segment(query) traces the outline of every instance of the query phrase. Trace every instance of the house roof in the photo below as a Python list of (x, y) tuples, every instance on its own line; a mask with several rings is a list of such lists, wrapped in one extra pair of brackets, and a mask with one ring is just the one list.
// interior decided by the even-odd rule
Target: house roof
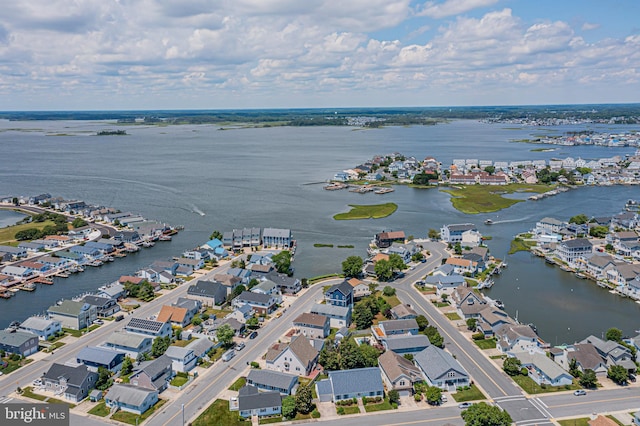
[(122, 275), (118, 280), (118, 282), (124, 284), (124, 283), (129, 282), (133, 284), (139, 284), (147, 279), (144, 278), (135, 276)]
[(444, 227), (448, 228), (449, 232), (461, 232), (471, 230), (476, 230), (476, 226), (474, 224), (468, 223), (464, 223), (466, 224), (449, 224)]
[(366, 284), (365, 282), (356, 278), (352, 278), (347, 281), (352, 287), (355, 287), (359, 285)]
[(206, 281), (200, 280), (195, 283), (189, 286), (187, 293), (192, 296), (209, 297), (222, 300), (226, 297), (227, 291), (226, 287), (222, 283), (215, 281)]
[(389, 255), (385, 253), (378, 253), (370, 260), (374, 263), (376, 263), (381, 260), (387, 260), (389, 259)]
[(569, 240), (565, 240), (560, 243), (568, 248), (590, 248), (592, 247), (592, 243), (587, 239), (583, 238), (576, 238)]
[(364, 368), (345, 370), (331, 371), (328, 373), (334, 395), (346, 395), (354, 393), (363, 392), (370, 393), (368, 392), (382, 391), (384, 390), (380, 369), (377, 367)]
[(64, 377), (69, 385), (80, 386), (88, 376), (98, 374), (89, 371), (86, 365), (82, 364), (75, 366), (70, 366), (62, 364), (53, 363), (48, 370), (44, 373), (43, 377), (50, 380), (57, 381)]
[(405, 239), (405, 235), (404, 231), (390, 231), (388, 232), (382, 232), (378, 234), (378, 238), (382, 240), (395, 239)]
[(327, 323), (329, 322), (329, 318), (323, 315), (316, 314), (310, 313), (301, 313), (297, 318), (293, 320), (293, 324), (296, 325), (306, 326), (310, 326), (318, 328), (324, 328)]
[(598, 255), (597, 253), (589, 257), (588, 262), (588, 264), (603, 268), (609, 264), (615, 264), (615, 261), (613, 257), (607, 254)]
[(284, 352), (289, 349), (304, 366), (308, 366), (311, 362), (317, 358), (319, 352), (309, 341), (304, 335), (298, 335), (293, 338), (289, 344), (276, 344), (269, 349), (266, 356), (266, 361), (273, 361), (279, 357)]
[(92, 295), (86, 295), (82, 300), (82, 301), (91, 304), (89, 305), (100, 307), (105, 305), (113, 299), (110, 298)]
[(380, 322), (379, 325), (383, 327), (386, 332), (401, 330), (414, 329), (418, 330), (418, 325), (415, 319), (400, 319), (398, 320), (389, 320)]
[(421, 373), (419, 368), (415, 366), (412, 362), (402, 356), (395, 353), (390, 350), (388, 350), (378, 358), (378, 363), (380, 368), (391, 381), (394, 381), (403, 375), (410, 377), (412, 381), (421, 379)]
[(34, 338), (38, 339), (38, 336), (32, 333), (24, 331), (14, 331), (0, 330), (0, 344), (13, 347), (18, 347), (22, 345), (29, 340)]
[(446, 263), (447, 264), (457, 266), (466, 267), (470, 267), (474, 264), (471, 260), (459, 258), (447, 258)]
[(105, 365), (108, 365), (119, 357), (123, 357), (121, 356), (125, 353), (114, 350), (105, 348), (97, 347), (90, 347), (88, 346), (83, 348), (77, 353), (76, 358), (79, 360), (92, 362)]
[(509, 340), (513, 342), (519, 337), (523, 337), (531, 339), (537, 339), (538, 337), (534, 330), (529, 325), (521, 324), (502, 324), (496, 331), (496, 335), (501, 336), (506, 336)]
[(229, 274), (215, 274), (213, 278), (214, 278), (214, 280), (226, 286), (234, 286), (239, 283), (243, 280), (241, 278), (235, 275)]
[(177, 307), (173, 306), (163, 305), (156, 319), (161, 322), (168, 322), (166, 321), (181, 323), (185, 320), (186, 315), (188, 311), (186, 308)]
[(349, 308), (347, 307), (333, 305), (327, 304), (322, 304), (318, 303), (314, 304), (310, 310), (311, 313), (323, 315), (333, 317), (347, 317), (349, 313)]
[(132, 333), (120, 332), (116, 331), (111, 334), (105, 343), (135, 349), (141, 347), (145, 341), (152, 340), (151, 337), (145, 336), (138, 334)]
[(291, 389), (298, 380), (298, 376), (291, 374), (271, 370), (261, 369), (251, 369), (247, 377), (247, 383), (258, 384), (266, 386), (270, 386), (277, 389)]
[(258, 293), (254, 293), (249, 291), (244, 291), (238, 296), (238, 300), (245, 302), (252, 303), (262, 304), (266, 305), (270, 302), (272, 298), (270, 295)]
[(269, 293), (273, 291), (275, 289), (277, 289), (278, 285), (274, 282), (272, 280), (266, 279), (261, 282), (250, 290), (254, 292), (257, 290), (261, 290), (262, 292)]
[(253, 410), (263, 408), (279, 407), (282, 403), (282, 398), (279, 392), (275, 391), (259, 392), (255, 386), (250, 385), (246, 385), (239, 390), (238, 405), (240, 411)]
[(570, 374), (545, 355), (539, 352), (516, 352), (514, 354), (516, 358), (520, 360), (523, 366), (533, 365), (545, 375), (552, 380), (559, 378), (563, 375), (571, 377)]
[(197, 300), (181, 297), (179, 297), (175, 303), (172, 305), (178, 307), (185, 308), (188, 310), (197, 310), (201, 307), (201, 303)]
[(414, 356), (414, 360), (422, 370), (431, 380), (435, 380), (441, 377), (451, 370), (453, 370), (464, 376), (468, 376), (468, 374), (455, 358), (440, 348), (430, 345), (422, 351), (415, 355)]
[(618, 424), (617, 422), (602, 415), (598, 415), (596, 418), (588, 421), (589, 426), (617, 426)]
[(54, 305), (48, 308), (48, 312), (53, 313), (57, 313), (65, 315), (71, 315), (78, 316), (81, 312), (89, 309), (89, 304), (84, 302), (79, 302), (65, 299), (59, 304)]
[(164, 356), (165, 355), (171, 359), (182, 360), (186, 359), (193, 350), (185, 347), (173, 346), (169, 346), (165, 352)]
[(347, 295), (352, 294), (353, 290), (353, 289), (349, 283), (346, 280), (338, 284), (336, 284), (332, 286), (327, 290), (325, 294), (331, 294), (335, 292), (335, 291), (339, 291), (341, 293), (346, 296)]
[(201, 357), (207, 352), (214, 346), (213, 342), (206, 338), (199, 338), (189, 343), (185, 348), (192, 350), (197, 357)]
[(587, 343), (580, 343), (572, 346), (572, 350), (567, 350), (567, 358), (571, 359), (575, 359), (577, 363), (581, 365), (583, 369), (589, 369), (596, 370), (600, 366), (604, 366), (604, 362), (602, 358), (598, 353), (594, 345)]
[(129, 384), (114, 384), (110, 389), (105, 397), (105, 400), (118, 401), (126, 402), (130, 406), (140, 406), (147, 399), (150, 394), (157, 394), (157, 391)]
[(57, 321), (36, 316), (31, 316), (21, 323), (20, 328), (26, 328), (41, 331), (43, 331), (53, 323), (60, 323)]
[(430, 345), (429, 338), (425, 335), (419, 334), (417, 335), (398, 335), (390, 336), (385, 339), (385, 343), (389, 351), (401, 351), (409, 349), (418, 349), (422, 350)]
[(155, 321), (141, 318), (137, 318), (133, 317), (129, 322), (126, 327), (128, 329), (138, 329), (143, 330), (146, 332), (159, 333), (167, 322)]
[(141, 362), (134, 370), (134, 374), (136, 372), (143, 372), (148, 375), (152, 379), (172, 365), (172, 360), (167, 356), (163, 354), (159, 357), (153, 360)]
[(410, 316), (417, 316), (417, 313), (410, 307), (404, 304), (400, 304), (390, 309), (392, 310), (391, 311), (397, 318), (402, 319), (405, 317)]

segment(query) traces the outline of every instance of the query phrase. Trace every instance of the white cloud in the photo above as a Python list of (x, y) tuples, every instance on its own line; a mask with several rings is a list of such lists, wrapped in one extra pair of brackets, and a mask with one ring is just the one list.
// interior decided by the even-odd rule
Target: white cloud
[(589, 31), (597, 29), (601, 27), (601, 25), (597, 23), (591, 23), (585, 22), (581, 27), (583, 31)]
[(482, 8), (490, 6), (498, 2), (500, 0), (447, 0), (441, 3), (438, 3), (434, 1), (427, 1), (418, 12), (418, 16), (428, 16), (437, 19), (460, 14), (479, 8)]

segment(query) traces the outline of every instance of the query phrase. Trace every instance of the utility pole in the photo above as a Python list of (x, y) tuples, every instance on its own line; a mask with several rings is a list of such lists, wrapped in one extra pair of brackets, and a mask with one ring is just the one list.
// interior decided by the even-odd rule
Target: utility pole
[(184, 417), (184, 404), (181, 404), (182, 414), (182, 425), (184, 426), (185, 422)]

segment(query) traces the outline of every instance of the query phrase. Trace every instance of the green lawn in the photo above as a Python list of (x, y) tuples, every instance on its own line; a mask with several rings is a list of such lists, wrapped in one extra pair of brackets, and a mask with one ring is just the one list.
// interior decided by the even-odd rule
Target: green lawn
[(434, 305), (438, 308), (440, 308), (450, 306), (448, 303), (442, 302), (433, 302)]
[(22, 397), (23, 396), (31, 399), (35, 399), (40, 401), (44, 401), (47, 397), (42, 395), (36, 394), (32, 392), (32, 386), (28, 386), (24, 388), (23, 389)]
[(575, 390), (583, 388), (579, 385), (574, 383), (574, 384), (566, 386), (551, 386), (547, 385), (544, 389), (528, 376), (519, 375), (510, 377), (525, 391), (530, 394), (550, 393), (554, 392), (558, 392), (570, 390)]
[(187, 339), (180, 340), (176, 340), (176, 341), (172, 343), (172, 346), (184, 347), (186, 346), (194, 340), (196, 339), (194, 338), (186, 340)]
[(343, 410), (344, 410), (343, 415), (358, 414), (360, 413), (360, 410), (357, 404), (353, 406), (342, 406)]
[(242, 421), (237, 412), (230, 412), (229, 410), (228, 401), (219, 399), (211, 404), (192, 424), (192, 426), (209, 426), (213, 425), (222, 426), (243, 426), (251, 423), (250, 422)]
[(588, 426), (590, 418), (575, 418), (577, 419), (573, 419), (561, 420), (557, 422), (562, 426)]
[(35, 222), (31, 223), (23, 224), (0, 228), (0, 244), (5, 244), (10, 242), (17, 241), (15, 238), (15, 234), (20, 231), (24, 230), (33, 229), (35, 228), (41, 230), (46, 226), (51, 226), (55, 227), (55, 222), (48, 220), (43, 222)]
[(537, 244), (535, 241), (521, 240), (523, 239), (517, 238), (513, 240), (512, 240), (508, 254), (513, 254), (519, 251), (529, 251), (529, 249)]
[(461, 402), (481, 400), (486, 399), (486, 398), (482, 393), (475, 385), (471, 385), (469, 389), (465, 390), (458, 391), (452, 395), (456, 402)]
[(166, 400), (160, 399), (156, 404), (144, 413), (142, 415), (138, 415), (133, 413), (123, 411), (119, 411), (115, 413), (111, 416), (111, 419), (126, 423), (133, 425), (138, 425), (142, 423), (150, 416), (161, 407), (165, 404)]
[(185, 384), (189, 381), (189, 378), (188, 377), (180, 376), (175, 376), (170, 382), (171, 385), (174, 386), (179, 387)]
[(282, 422), (282, 416), (274, 416), (276, 417), (264, 418), (259, 419), (259, 424), (269, 424)]
[(509, 199), (501, 196), (506, 193), (522, 192), (539, 193), (550, 191), (554, 186), (542, 185), (512, 184), (503, 186), (481, 185), (463, 185), (459, 186), (455, 189), (441, 190), (452, 195), (451, 201), (455, 209), (467, 214), (475, 214), (480, 213), (495, 212), (509, 207), (525, 200)]
[(228, 389), (234, 391), (239, 391), (246, 383), (246, 378), (242, 377), (238, 378)]
[(63, 328), (63, 331), (68, 334), (74, 337), (78, 338), (82, 336), (82, 330), (76, 330), (65, 328)]
[(460, 320), (461, 318), (458, 313), (454, 312), (448, 312), (450, 313), (445, 313), (445, 315), (448, 319), (453, 321)]
[(100, 417), (104, 417), (108, 416), (110, 412), (110, 408), (106, 406), (105, 402), (101, 400), (98, 404), (88, 411), (89, 414), (95, 415)]
[(389, 410), (393, 409), (388, 399), (388, 398), (385, 397), (383, 401), (380, 403), (367, 403), (364, 407), (366, 412), (373, 412), (380, 411)]
[(2, 358), (2, 360), (6, 362), (8, 366), (4, 367), (0, 367), (0, 371), (4, 374), (8, 374), (32, 362), (34, 360), (27, 358), (28, 359), (23, 359), (16, 361), (11, 360), (9, 357)]
[(479, 348), (483, 350), (492, 349), (496, 348), (496, 342), (495, 338), (489, 338), (491, 339), (475, 340), (474, 341), (474, 342)]
[(388, 217), (396, 211), (398, 206), (394, 203), (384, 203), (386, 204), (370, 205), (356, 205), (350, 204), (351, 210), (346, 213), (340, 213), (333, 216), (334, 220), (349, 220), (368, 219), (372, 218), (374, 219)]
[(382, 295), (382, 296), (392, 308), (401, 304), (401, 303), (397, 296), (396, 295), (390, 296), (386, 296)]

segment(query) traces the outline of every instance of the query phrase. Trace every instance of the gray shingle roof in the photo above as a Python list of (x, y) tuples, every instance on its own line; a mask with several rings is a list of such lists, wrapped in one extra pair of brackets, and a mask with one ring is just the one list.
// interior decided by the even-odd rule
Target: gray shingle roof
[(399, 351), (416, 348), (420, 348), (424, 349), (430, 345), (429, 338), (425, 335), (419, 334), (417, 335), (403, 335), (388, 337), (385, 341), (388, 350), (393, 351)]
[(391, 351), (387, 351), (378, 358), (380, 368), (392, 382), (396, 380), (402, 375), (405, 375), (411, 378), (412, 381), (418, 381), (421, 377), (421, 373), (419, 368), (406, 358)]
[(310, 311), (311, 313), (329, 316), (332, 317), (346, 317), (350, 311), (348, 307), (337, 306), (328, 304), (314, 304)]
[(43, 317), (32, 316), (26, 319), (25, 321), (21, 323), (20, 328), (27, 328), (35, 330), (44, 331), (47, 327), (53, 323), (58, 322), (58, 321), (43, 318)]
[(297, 318), (296, 317), (293, 321), (294, 326), (297, 325), (309, 327), (324, 328), (327, 323), (329, 322), (329, 318), (323, 315), (310, 313), (305, 313), (300, 314)]
[(255, 293), (248, 291), (244, 291), (238, 296), (238, 300), (249, 302), (249, 303), (268, 304), (271, 299), (270, 295)]
[(149, 377), (153, 378), (166, 369), (167, 367), (172, 365), (172, 361), (168, 356), (162, 355), (154, 360), (142, 362), (134, 371), (144, 371)]
[(270, 386), (277, 389), (290, 389), (298, 381), (298, 377), (295, 375), (270, 370), (256, 369), (251, 369), (247, 377), (247, 383), (265, 386)]
[(370, 367), (364, 368), (347, 370), (331, 371), (328, 374), (331, 382), (334, 395), (346, 395), (356, 393), (383, 391), (384, 389), (379, 367)]
[(120, 332), (114, 332), (109, 337), (106, 342), (115, 345), (131, 348), (138, 348), (143, 344), (145, 340), (151, 340), (151, 338), (146, 336), (141, 335), (132, 333)]
[(89, 361), (105, 365), (108, 365), (118, 357), (123, 355), (124, 353), (115, 350), (97, 347), (85, 347), (80, 350), (76, 356), (77, 360)]
[(267, 392), (260, 392), (253, 394), (244, 395), (240, 394), (238, 399), (239, 409), (240, 411), (260, 409), (261, 408), (281, 407), (282, 399), (280, 393), (276, 391), (269, 391)]
[(56, 363), (53, 363), (43, 376), (44, 378), (56, 381), (60, 381), (60, 378), (65, 378), (70, 385), (79, 386), (83, 383), (87, 376), (97, 374), (90, 371), (88, 369), (85, 365), (79, 365), (74, 367)]
[(60, 305), (54, 305), (48, 308), (48, 312), (58, 313), (65, 315), (72, 315), (77, 316), (83, 311), (89, 309), (89, 304), (82, 302), (78, 302), (70, 300), (63, 300)]
[(390, 320), (381, 322), (380, 325), (384, 327), (384, 329), (387, 333), (390, 331), (401, 330), (414, 329), (418, 329), (418, 325), (415, 319), (406, 319), (404, 320)]
[(38, 339), (38, 336), (32, 333), (23, 331), (19, 331), (11, 332), (4, 330), (0, 330), (0, 344), (14, 347), (18, 347), (22, 345), (29, 340), (34, 338)]
[(560, 243), (568, 248), (590, 248), (592, 247), (592, 243), (587, 239), (583, 238), (577, 238), (575, 239), (562, 241), (564, 242)]
[(105, 399), (125, 402), (130, 405), (137, 406), (141, 405), (150, 394), (155, 393), (157, 394), (157, 391), (149, 389), (128, 384), (114, 384), (105, 397)]
[(450, 370), (454, 370), (463, 376), (468, 376), (468, 374), (460, 364), (449, 354), (443, 350), (432, 345), (431, 345), (414, 356), (414, 360), (418, 365), (431, 380), (436, 380), (440, 378)]
[(336, 291), (338, 291), (344, 295), (348, 295), (353, 293), (353, 289), (351, 285), (346, 280), (338, 284), (336, 284), (332, 286), (327, 290), (325, 294), (331, 294), (335, 292)]

